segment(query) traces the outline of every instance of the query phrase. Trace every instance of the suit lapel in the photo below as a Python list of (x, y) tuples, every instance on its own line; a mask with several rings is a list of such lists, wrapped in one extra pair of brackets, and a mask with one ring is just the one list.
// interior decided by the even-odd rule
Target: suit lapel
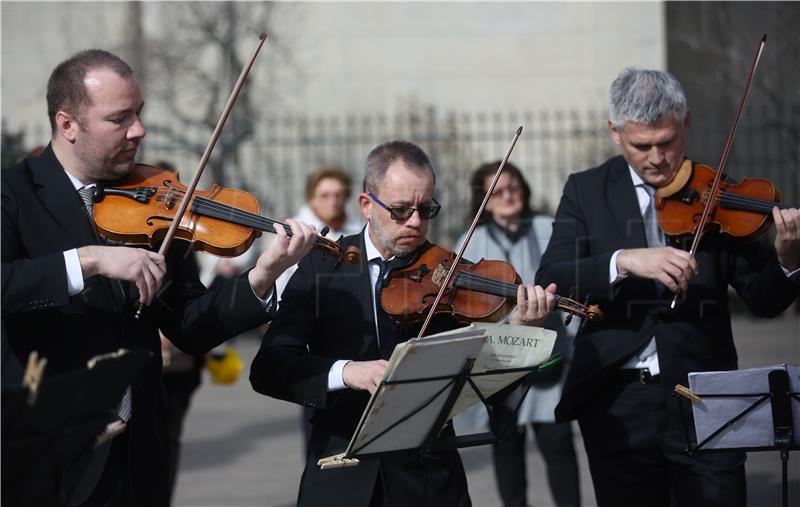
[[(74, 247), (79, 247), (87, 245), (98, 244), (98, 238), (89, 221), (83, 203), (74, 188), (63, 167), (55, 156), (50, 144), (40, 157), (29, 159), (28, 163), (31, 168), (32, 180), (37, 189), (36, 194), (43, 206), (47, 210), (62, 229), (70, 245)], [(97, 280), (86, 280), (86, 288), (98, 287), (110, 297), (117, 309), (123, 304), (124, 290), (122, 283), (99, 277)]]
[(606, 200), (614, 217), (614, 221), (623, 239), (623, 248), (646, 248), (647, 243), (636, 191), (630, 176), (629, 170), (624, 158), (620, 156), (619, 163), (614, 164), (610, 171)]
[(81, 246), (98, 243), (95, 234), (87, 217), (81, 200), (54, 154), (50, 145), (41, 156), (29, 160), (33, 182), (37, 188), (36, 194), (41, 203), (65, 232), (66, 237), (73, 238), (76, 245)]
[[(346, 285), (345, 290), (353, 294), (357, 301), (361, 310), (361, 319), (362, 325), (361, 334), (364, 340), (360, 346), (365, 357), (376, 358), (380, 357), (377, 339), (376, 321), (373, 304), (372, 286), (365, 242), (367, 237), (363, 228), (361, 234), (346, 237), (343, 245), (344, 247), (353, 246), (360, 248), (361, 254), (359, 263), (355, 264), (342, 263), (337, 269), (343, 275), (341, 283)], [(353, 328), (356, 329), (357, 323), (353, 321)]]

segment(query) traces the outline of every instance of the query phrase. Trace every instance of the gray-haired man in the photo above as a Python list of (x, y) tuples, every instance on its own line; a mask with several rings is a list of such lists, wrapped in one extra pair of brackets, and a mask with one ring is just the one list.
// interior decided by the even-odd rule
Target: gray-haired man
[[(769, 318), (783, 311), (797, 295), (800, 261), (800, 212), (794, 209), (772, 212), (778, 229), (774, 243), (766, 240), (744, 245), (716, 233), (705, 235), (695, 258), (691, 258), (680, 243), (660, 234), (652, 201), (656, 189), (670, 183), (684, 162), (684, 148), (690, 122), (686, 98), (678, 81), (667, 72), (625, 69), (611, 85), (609, 129), (622, 154), (597, 167), (571, 175), (565, 185), (548, 248), (542, 258), (537, 279), (556, 283), (563, 292), (575, 287), (580, 298), (591, 294), (606, 316), (602, 323), (590, 323), (576, 341), (574, 358), (556, 414), (559, 420), (578, 419), (582, 431), (599, 506), (647, 505), (668, 506), (673, 498), (677, 505), (745, 505), (744, 454), (738, 452), (687, 456), (678, 406), (669, 394), (676, 384), (687, 384), (687, 372), (737, 369), (737, 357), (731, 332), (727, 286), (733, 286), (754, 314)], [(668, 310), (674, 293), (682, 295), (677, 310)]]

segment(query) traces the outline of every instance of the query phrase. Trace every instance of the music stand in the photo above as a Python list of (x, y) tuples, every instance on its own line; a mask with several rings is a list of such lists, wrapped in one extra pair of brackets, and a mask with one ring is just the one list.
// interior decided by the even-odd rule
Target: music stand
[(3, 387), (2, 403), (2, 499), (7, 505), (67, 505), (76, 485), (96, 446), (116, 435), (124, 426), (115, 412), (124, 392), (152, 354), (147, 350), (122, 351), (94, 358), (87, 368), (42, 378), (39, 384), (35, 398), (31, 400), (29, 388), (25, 386)]
[[(438, 452), (494, 442), (494, 435), (469, 435), (440, 439), (440, 434), (449, 419), (478, 400), (487, 404), (485, 393), (494, 394), (537, 368), (539, 364), (525, 367), (495, 369), (477, 368), (477, 364), (493, 364), (483, 348), (489, 337), (487, 329), (474, 327), (460, 329), (400, 344), (396, 347), (382, 380), (369, 402), (345, 453), (321, 459), (318, 464), (325, 469), (356, 465), (359, 457), (370, 456), (375, 457), (417, 449), (423, 452)], [(549, 357), (555, 338), (555, 332), (539, 328), (530, 328), (536, 337), (528, 342), (535, 351), (526, 358)]]
[(800, 421), (800, 369), (784, 365), (726, 372), (701, 372), (689, 374), (690, 390), (676, 385), (676, 392), (692, 402), (693, 419), (696, 437), (692, 438), (685, 409), (686, 402), (678, 398), (679, 409), (688, 453), (721, 452), (733, 450), (749, 452), (770, 451), (779, 451), (782, 464), (782, 494), (783, 506), (788, 506), (788, 459), (790, 450), (800, 449), (800, 432), (797, 427)]
[[(468, 382), (473, 391), (480, 397), (480, 407), (476, 406), (469, 410), (482, 408), (486, 415), (486, 420), (480, 419), (476, 422), (466, 423), (464, 432), (474, 431), (470, 433), (460, 434), (453, 439), (453, 447), (460, 448), (491, 444), (496, 443), (499, 439), (498, 435), (506, 433), (507, 427), (501, 428), (496, 426), (497, 421), (491, 416), (498, 401), (491, 401), (490, 398), (503, 401), (515, 391), (522, 382), (526, 383), (512, 409), (512, 417), (507, 423), (515, 425), (521, 409), (532, 386), (531, 381), (535, 381), (537, 377), (549, 375), (551, 369), (565, 362), (565, 358), (561, 353), (556, 353), (544, 362), (534, 366), (523, 368), (492, 370), (473, 374), (468, 380), (488, 375), (501, 375), (511, 373), (522, 372), (526, 374), (503, 389), (488, 396), (483, 396), (473, 382)], [(479, 431), (487, 425), (490, 431)], [(459, 431), (458, 426), (455, 431)]]

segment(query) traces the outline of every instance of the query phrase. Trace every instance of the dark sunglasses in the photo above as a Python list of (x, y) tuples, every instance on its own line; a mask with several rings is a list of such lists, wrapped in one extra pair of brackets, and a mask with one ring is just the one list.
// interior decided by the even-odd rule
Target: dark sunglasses
[(423, 205), (416, 207), (401, 206), (391, 207), (385, 204), (372, 194), (368, 193), (367, 195), (375, 202), (385, 209), (389, 211), (392, 219), (398, 221), (408, 220), (416, 210), (417, 211), (421, 219), (429, 220), (435, 218), (438, 214), (442, 206), (433, 198), (433, 204)]

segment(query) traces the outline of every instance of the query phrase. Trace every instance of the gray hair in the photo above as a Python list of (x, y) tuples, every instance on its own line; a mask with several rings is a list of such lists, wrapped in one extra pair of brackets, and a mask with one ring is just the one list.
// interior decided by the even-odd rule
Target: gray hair
[(390, 165), (399, 159), (411, 170), (417, 172), (430, 171), (435, 184), (436, 176), (431, 161), (425, 152), (418, 146), (410, 142), (396, 140), (379, 145), (370, 152), (366, 160), (364, 178), (362, 184), (363, 191), (375, 194), (383, 181)]
[(610, 87), (609, 100), (609, 113), (611, 121), (615, 128), (622, 129), (627, 122), (651, 125), (657, 123), (667, 114), (672, 114), (680, 123), (684, 120), (688, 109), (686, 97), (680, 84), (672, 74), (663, 71), (626, 68), (619, 74)]

